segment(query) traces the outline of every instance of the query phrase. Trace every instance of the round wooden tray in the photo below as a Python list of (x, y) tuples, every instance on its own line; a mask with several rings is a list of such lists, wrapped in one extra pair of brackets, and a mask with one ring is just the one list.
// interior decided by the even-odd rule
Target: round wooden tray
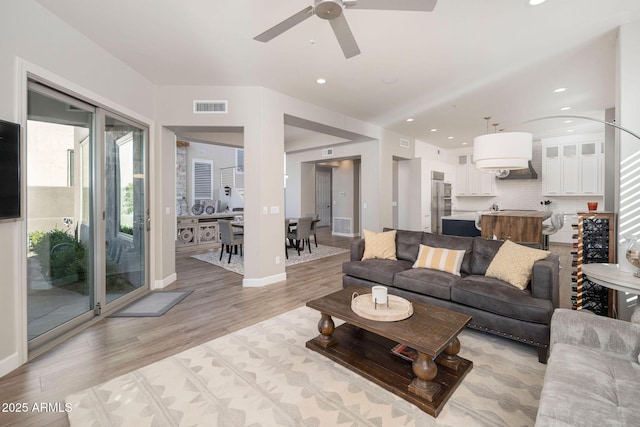
[(359, 295), (355, 292), (352, 297), (351, 307), (354, 312), (360, 316), (370, 320), (382, 321), (389, 322), (403, 320), (409, 318), (413, 313), (413, 306), (408, 300), (394, 295), (388, 295), (388, 306), (378, 304), (376, 309), (372, 300), (371, 294), (367, 294)]

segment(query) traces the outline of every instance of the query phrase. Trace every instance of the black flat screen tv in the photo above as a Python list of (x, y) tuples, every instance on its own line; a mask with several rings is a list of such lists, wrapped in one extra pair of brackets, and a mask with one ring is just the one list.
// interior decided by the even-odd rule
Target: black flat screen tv
[(8, 122), (0, 120), (0, 219), (20, 218), (21, 214), (21, 188), (20, 175), (21, 171), (20, 164), (20, 125), (15, 123)]

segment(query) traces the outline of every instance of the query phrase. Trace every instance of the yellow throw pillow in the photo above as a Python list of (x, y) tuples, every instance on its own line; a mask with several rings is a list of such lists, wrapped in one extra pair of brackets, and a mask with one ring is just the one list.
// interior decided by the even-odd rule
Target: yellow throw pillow
[(395, 241), (396, 235), (396, 230), (389, 231), (380, 233), (376, 233), (368, 230), (364, 230), (365, 249), (362, 260), (371, 259), (375, 258), (396, 260), (396, 245)]
[(508, 282), (519, 289), (524, 290), (531, 279), (533, 264), (537, 261), (546, 258), (551, 252), (532, 248), (517, 244), (507, 240), (500, 248), (487, 269), (485, 276), (499, 279)]
[(412, 268), (422, 268), (433, 269), (451, 273), (460, 277), (460, 270), (466, 250), (455, 250), (440, 248), (435, 248), (421, 244), (420, 247), (418, 256)]

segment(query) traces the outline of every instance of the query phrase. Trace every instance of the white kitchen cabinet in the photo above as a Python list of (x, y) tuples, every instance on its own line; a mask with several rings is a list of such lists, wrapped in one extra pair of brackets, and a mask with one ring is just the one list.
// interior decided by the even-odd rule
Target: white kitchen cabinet
[(561, 183), (563, 194), (572, 195), (580, 194), (580, 178), (581, 174), (580, 167), (580, 158), (576, 156), (568, 156), (562, 158), (562, 174)]
[(543, 172), (542, 179), (543, 195), (550, 196), (560, 196), (603, 195), (603, 183), (604, 157), (602, 141), (584, 141), (574, 138), (549, 138), (542, 141), (543, 148), (542, 167)]
[(473, 157), (471, 153), (463, 154), (458, 155), (456, 174), (456, 196), (496, 196), (496, 178), (494, 173), (478, 170), (473, 162)]
[(548, 146), (543, 148), (542, 174), (543, 194), (550, 195), (556, 195), (562, 193), (562, 188), (561, 184), (562, 180), (562, 174), (561, 176), (562, 169), (560, 152), (560, 148), (557, 144), (553, 146)]

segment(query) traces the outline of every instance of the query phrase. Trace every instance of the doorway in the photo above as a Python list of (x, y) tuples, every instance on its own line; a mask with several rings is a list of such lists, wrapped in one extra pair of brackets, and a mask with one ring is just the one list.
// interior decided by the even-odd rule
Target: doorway
[(316, 226), (328, 226), (332, 224), (331, 193), (331, 170), (317, 169), (315, 182), (316, 190), (316, 212), (320, 221)]
[(118, 303), (131, 299), (148, 288), (148, 210), (146, 168), (148, 128), (133, 121), (52, 88), (30, 80), (28, 84), (26, 140), (26, 217), (28, 246), (26, 255), (27, 273), (27, 323), (28, 347), (30, 351), (74, 329)]

